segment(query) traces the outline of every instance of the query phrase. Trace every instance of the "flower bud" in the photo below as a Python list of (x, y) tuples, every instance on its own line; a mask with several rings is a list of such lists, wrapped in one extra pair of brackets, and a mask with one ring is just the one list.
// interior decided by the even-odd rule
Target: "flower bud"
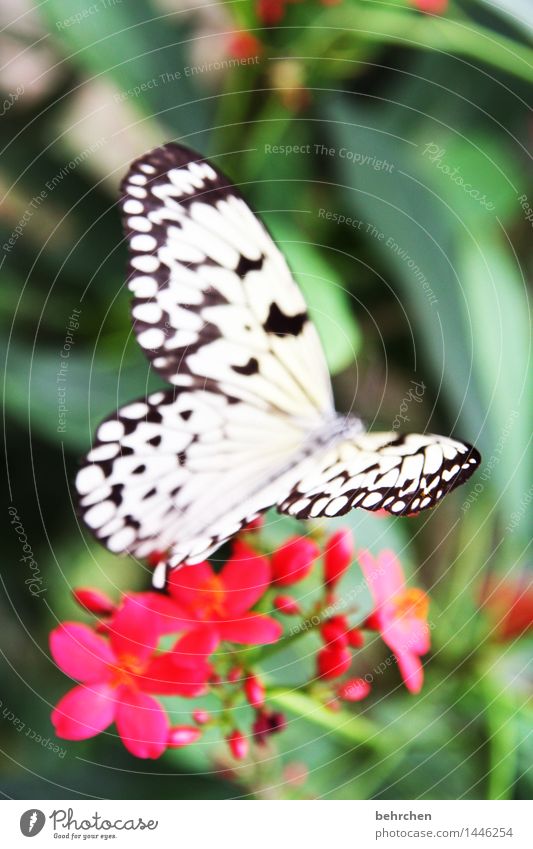
[(283, 771), (283, 779), (288, 784), (297, 787), (302, 786), (309, 777), (309, 770), (304, 763), (293, 761), (295, 762), (289, 762), (285, 767)]
[(94, 614), (101, 616), (109, 615), (114, 612), (116, 606), (108, 596), (100, 590), (91, 588), (77, 588), (72, 593), (73, 597), (77, 604)]
[(242, 666), (233, 666), (228, 673), (228, 682), (231, 684), (235, 684), (240, 681), (243, 675), (244, 671)]
[(147, 556), (147, 563), (151, 568), (155, 568), (159, 563), (167, 558), (168, 552), (164, 551), (155, 550)]
[(331, 588), (338, 582), (352, 563), (354, 556), (354, 547), (352, 533), (348, 528), (342, 528), (335, 532), (327, 541), (324, 548), (324, 583)]
[(228, 683), (237, 683), (241, 679), (243, 675), (243, 671), (242, 667), (237, 666), (231, 668), (228, 673)]
[(266, 711), (259, 711), (253, 724), (252, 729), (254, 735), (258, 743), (264, 744), (269, 736), (280, 732), (286, 727), (287, 722), (284, 714), (278, 711), (270, 712)]
[(324, 679), (330, 679), (339, 677), (347, 671), (351, 663), (351, 654), (345, 647), (332, 644), (321, 649), (317, 655), (317, 668), (318, 676)]
[(285, 12), (285, 0), (257, 0), (257, 14), (261, 22), (267, 25), (276, 25), (283, 19)]
[(196, 742), (200, 738), (201, 734), (200, 729), (194, 726), (177, 726), (170, 729), (168, 739), (168, 746), (172, 748), (180, 748)]
[(294, 597), (287, 595), (277, 595), (273, 601), (273, 605), (276, 610), (285, 615), (298, 615), (301, 611), (299, 604)]
[(195, 722), (199, 725), (203, 725), (207, 724), (210, 720), (211, 716), (207, 710), (201, 709), (196, 709), (192, 712), (192, 716)]
[(262, 53), (262, 46), (260, 41), (253, 35), (247, 31), (235, 32), (228, 43), (228, 53), (231, 57), (242, 60), (258, 56)]
[(308, 538), (302, 537), (294, 537), (282, 545), (273, 555), (271, 561), (273, 583), (281, 586), (288, 585), (301, 581), (308, 575), (312, 568), (314, 562), (320, 554), (318, 547), (315, 542)]
[(364, 623), (364, 628), (368, 630), (379, 631), (381, 625), (379, 617), (377, 613), (373, 611), (367, 618)]
[(254, 519), (250, 521), (246, 526), (241, 530), (246, 533), (256, 532), (262, 529), (264, 525), (264, 516), (259, 516)]
[(370, 684), (362, 678), (355, 678), (347, 681), (338, 687), (337, 692), (338, 697), (346, 701), (354, 702), (362, 700), (367, 697), (370, 692)]
[(347, 633), (349, 629), (348, 623), (345, 617), (340, 615), (329, 618), (321, 627), (321, 636), (326, 644), (330, 644), (335, 643), (341, 646), (346, 646), (348, 643), (348, 638)]
[(359, 648), (364, 645), (365, 639), (363, 633), (357, 628), (353, 628), (348, 631), (347, 635), (348, 641), (349, 646), (353, 648)]
[(265, 689), (263, 684), (256, 676), (252, 675), (245, 680), (244, 689), (245, 695), (250, 705), (256, 709), (260, 708), (264, 705), (265, 699)]
[(249, 741), (238, 729), (234, 729), (227, 737), (228, 746), (233, 757), (237, 760), (242, 760), (246, 758), (249, 750)]

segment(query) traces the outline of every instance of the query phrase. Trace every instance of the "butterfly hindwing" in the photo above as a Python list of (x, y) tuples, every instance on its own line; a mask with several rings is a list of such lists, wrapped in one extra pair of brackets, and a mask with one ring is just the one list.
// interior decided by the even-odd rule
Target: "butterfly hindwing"
[(480, 462), (480, 455), (473, 447), (453, 439), (429, 434), (425, 435), (411, 434), (401, 435), (391, 433), (367, 433), (339, 442), (321, 456), (317, 454), (315, 467), (294, 486), (290, 494), (278, 504), (278, 511), (303, 519), (342, 515), (357, 506), (371, 511), (384, 510), (394, 515), (412, 514), (432, 507), (448, 492), (468, 479)]
[(264, 226), (245, 203), (238, 190), (210, 163), (185, 148), (171, 142), (134, 162), (122, 183), (121, 209), (130, 252), (129, 287), (135, 295), (132, 312), (137, 339), (159, 374), (175, 385), (205, 386), (213, 391), (229, 392), (253, 403), (264, 402), (284, 413), (316, 421), (318, 414), (332, 409), (331, 387), (323, 352), (314, 325), (310, 322), (304, 300), (283, 257)]
[(204, 557), (259, 513), (273, 504), (286, 492), (277, 478), (271, 479), (272, 469), (279, 468), (301, 443), (303, 433), (295, 426), (290, 426), (282, 417), (254, 408), (234, 397), (205, 391), (174, 388), (125, 405), (98, 426), (94, 447), (88, 454), (76, 480), (83, 519), (98, 539), (114, 552), (146, 557), (155, 551), (172, 550), (171, 564)]

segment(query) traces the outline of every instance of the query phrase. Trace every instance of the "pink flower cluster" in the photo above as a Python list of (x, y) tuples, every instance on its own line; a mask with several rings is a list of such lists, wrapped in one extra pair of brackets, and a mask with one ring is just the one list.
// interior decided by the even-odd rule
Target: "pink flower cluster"
[[(93, 627), (77, 622), (64, 622), (50, 634), (51, 655), (60, 669), (78, 683), (62, 697), (51, 715), (57, 736), (79, 741), (106, 731), (113, 723), (127, 750), (139, 758), (157, 758), (168, 748), (178, 748), (198, 741), (205, 727), (218, 726), (236, 760), (247, 757), (251, 740), (259, 746), (286, 726), (285, 715), (268, 707), (269, 691), (257, 670), (261, 662), (261, 652), (253, 652), (253, 661), (235, 662), (234, 646), (261, 646), (278, 644), (280, 649), (301, 633), (309, 621), (315, 622), (323, 644), (316, 655), (316, 679), (301, 686), (334, 708), (340, 701), (357, 702), (370, 693), (370, 685), (362, 678), (342, 679), (352, 664), (352, 652), (364, 644), (363, 630), (376, 630), (396, 657), (406, 685), (413, 693), (421, 690), (423, 673), (420, 656), (428, 652), (427, 597), (420, 589), (407, 589), (399, 562), (391, 551), (382, 551), (375, 559), (365, 550), (356, 555), (375, 602), (371, 615), (354, 627), (339, 610), (338, 584), (355, 559), (351, 532), (342, 528), (329, 537), (321, 550), (313, 538), (297, 536), (288, 540), (269, 556), (262, 552), (260, 523), (255, 523), (235, 541), (232, 556), (218, 573), (206, 562), (172, 572), (165, 592), (126, 592), (117, 604), (97, 589), (81, 588), (73, 592), (78, 604), (99, 618)], [(190, 724), (173, 726), (158, 696), (178, 696), (192, 699), (209, 693), (219, 698), (221, 709), (210, 712), (198, 706), (192, 708)], [(322, 565), (321, 595), (311, 611), (302, 611), (300, 601), (286, 590), (305, 579), (321, 559)], [(246, 735), (231, 719), (231, 708), (240, 703), (251, 705), (254, 719)], [(302, 617), (302, 629), (291, 629), (291, 635), (283, 636), (286, 617)]]

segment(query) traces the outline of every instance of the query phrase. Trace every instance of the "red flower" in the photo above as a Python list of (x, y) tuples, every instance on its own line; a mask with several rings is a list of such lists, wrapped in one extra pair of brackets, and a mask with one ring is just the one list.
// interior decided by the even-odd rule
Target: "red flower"
[(194, 726), (178, 726), (171, 728), (168, 737), (168, 746), (172, 748), (180, 748), (195, 742), (200, 738), (201, 734), (200, 729)]
[(196, 709), (192, 712), (192, 716), (195, 722), (199, 725), (205, 725), (212, 719), (208, 711), (204, 709)]
[(169, 728), (168, 718), (160, 703), (149, 694), (174, 694), (190, 697), (198, 695), (205, 691), (210, 668), (206, 660), (214, 645), (213, 635), (207, 631), (188, 634), (179, 640), (171, 651), (159, 654), (155, 652), (159, 632), (156, 619), (150, 611), (129, 604), (127, 599), (109, 633), (109, 640), (96, 634), (89, 626), (73, 622), (63, 623), (50, 634), (51, 655), (63, 672), (81, 683), (62, 698), (52, 713), (52, 721), (58, 736), (66, 739), (79, 740), (98, 735), (114, 722), (125, 746), (132, 754), (142, 758), (155, 758), (162, 754), (168, 744)]
[(355, 678), (347, 681), (338, 687), (337, 694), (340, 698), (346, 701), (360, 701), (367, 697), (370, 692), (370, 684), (361, 678)]
[(256, 7), (259, 19), (264, 23), (268, 25), (274, 25), (279, 23), (283, 19), (285, 12), (285, 5), (288, 0), (258, 0)]
[[(233, 34), (230, 39), (227, 52), (231, 56), (238, 59), (246, 59), (258, 56), (262, 53), (263, 48), (261, 43), (251, 32), (242, 31)], [(249, 531), (257, 529), (261, 524), (254, 527), (254, 522), (262, 522), (262, 516), (257, 519), (252, 521), (245, 530)]]
[(354, 555), (354, 549), (352, 532), (347, 528), (337, 530), (327, 541), (324, 550), (324, 583), (331, 588), (338, 582), (352, 563)]
[(301, 611), (300, 606), (294, 597), (287, 595), (277, 595), (273, 601), (273, 605), (276, 610), (285, 615), (298, 615)]
[(272, 556), (272, 567), (273, 583), (283, 586), (296, 583), (304, 579), (310, 572), (314, 562), (320, 555), (319, 547), (311, 539), (303, 537), (294, 537), (285, 542)]
[(239, 540), (235, 545), (233, 555), (218, 574), (205, 562), (172, 571), (168, 581), (168, 589), (172, 598), (171, 616), (163, 626), (165, 631), (173, 632), (175, 619), (184, 621), (187, 628), (201, 629), (207, 627), (216, 633), (218, 639), (248, 645), (257, 645), (275, 642), (281, 636), (282, 626), (270, 616), (249, 612), (252, 606), (264, 595), (270, 584), (271, 570), (267, 559), (255, 553)]
[(286, 718), (283, 713), (274, 711), (272, 712), (263, 711), (258, 713), (252, 727), (252, 731), (259, 744), (264, 744), (269, 736), (283, 731), (287, 724)]
[(420, 11), (428, 13), (441, 14), (446, 11), (448, 4), (448, 0), (410, 0)]
[(430, 645), (429, 629), (427, 624), (428, 596), (420, 589), (406, 587), (404, 574), (400, 563), (393, 551), (383, 550), (376, 559), (367, 551), (360, 551), (359, 561), (373, 597), (376, 607), (365, 625), (379, 631), (384, 641), (395, 655), (406, 686), (410, 691), (416, 693), (420, 691), (423, 681), (423, 670), (420, 657), (429, 651)]
[(265, 688), (262, 682), (255, 675), (250, 675), (246, 680), (244, 686), (244, 692), (248, 702), (253, 707), (257, 709), (263, 707), (265, 700)]
[(247, 756), (249, 749), (249, 740), (237, 729), (235, 729), (228, 735), (227, 740), (231, 753), (236, 760), (243, 760)]
[(533, 583), (525, 573), (516, 577), (499, 579), (495, 575), (489, 577), (483, 591), (482, 604), (487, 612), (493, 625), (493, 635), (496, 639), (505, 641), (514, 639), (533, 629)]
[(353, 628), (348, 631), (347, 635), (348, 643), (352, 648), (359, 648), (363, 646), (365, 641), (363, 633), (357, 628)]
[(76, 588), (72, 594), (74, 599), (81, 607), (98, 616), (110, 615), (115, 609), (115, 605), (111, 599), (104, 593), (98, 589), (90, 588)]
[(346, 617), (340, 615), (336, 615), (327, 620), (321, 627), (321, 635), (325, 643), (330, 644), (336, 643), (338, 645), (344, 647), (348, 645), (348, 639), (349, 625)]
[(351, 663), (351, 654), (345, 646), (335, 643), (326, 646), (319, 651), (317, 655), (317, 670), (318, 676), (324, 679), (330, 679), (342, 676), (348, 669)]

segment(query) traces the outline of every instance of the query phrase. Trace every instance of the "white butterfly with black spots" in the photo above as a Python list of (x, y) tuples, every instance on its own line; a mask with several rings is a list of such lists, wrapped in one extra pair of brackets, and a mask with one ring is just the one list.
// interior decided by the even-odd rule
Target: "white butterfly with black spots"
[[(303, 298), (285, 260), (268, 233), (236, 189), (213, 165), (184, 147), (169, 142), (134, 161), (122, 184), (121, 208), (130, 252), (128, 285), (134, 295), (132, 313), (135, 336), (156, 370), (173, 386), (122, 407), (99, 426), (94, 447), (88, 453), (76, 480), (84, 522), (110, 550), (145, 558), (155, 552), (168, 552), (168, 568), (203, 560), (251, 520), (273, 505), (281, 512), (302, 519), (338, 516), (357, 506), (372, 511), (384, 509), (395, 515), (412, 514), (433, 506), (448, 492), (468, 479), (481, 460), (472, 446), (444, 436), (366, 432), (360, 419), (335, 412), (329, 375), (317, 332), (309, 318)], [(158, 573), (155, 581), (164, 582), (165, 576)]]

